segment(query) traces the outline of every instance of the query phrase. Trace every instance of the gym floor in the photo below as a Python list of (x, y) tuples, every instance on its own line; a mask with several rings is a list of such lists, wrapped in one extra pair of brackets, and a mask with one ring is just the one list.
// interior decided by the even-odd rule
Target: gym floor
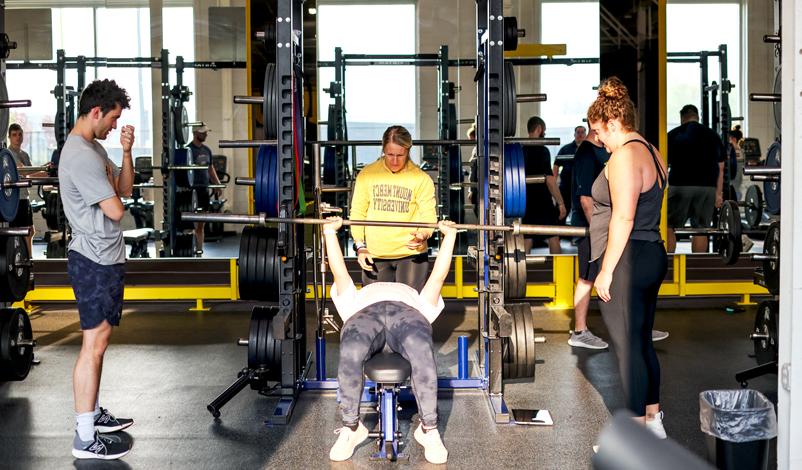
[[(71, 373), (81, 338), (74, 305), (48, 305), (31, 314), (40, 365), (34, 367), (26, 381), (0, 385), (0, 469), (81, 468), (329, 468), (328, 451), (336, 437), (333, 431), (340, 425), (334, 392), (303, 392), (289, 426), (266, 426), (263, 421), (272, 414), (277, 400), (246, 388), (222, 409), (222, 418), (216, 423), (204, 407), (235, 378), (236, 372), (246, 364), (246, 349), (235, 345), (236, 338), (247, 336), (250, 303), (214, 303), (210, 312), (187, 312), (187, 303), (127, 304), (121, 327), (115, 331), (106, 359), (100, 397), (101, 404), (120, 416), (135, 418), (136, 424), (123, 437), (134, 441), (133, 451), (119, 462), (74, 461), (69, 452), (73, 429)], [(549, 408), (556, 422), (553, 427), (494, 425), (482, 391), (442, 391), (439, 399), (440, 425), (452, 468), (503, 468), (588, 469), (596, 437), (611, 411), (623, 405), (613, 352), (573, 349), (566, 344), (571, 311), (550, 311), (532, 301), (536, 332), (548, 340), (539, 346), (536, 379), (506, 383), (506, 401), (511, 408)], [(752, 328), (754, 308), (733, 315), (713, 306), (724, 302), (708, 300), (691, 308), (686, 300), (680, 310), (665, 301), (657, 316), (657, 328), (670, 331), (671, 337), (656, 344), (663, 372), (662, 398), (668, 435), (696, 454), (705, 455), (705, 438), (699, 429), (698, 394), (703, 390), (738, 387), (733, 374), (756, 364), (749, 356), (752, 346), (746, 337)], [(448, 301), (446, 312), (434, 323), (439, 374), (456, 376), (456, 338), (462, 334), (470, 337), (471, 359), (477, 343), (475, 303)], [(393, 466), (369, 461), (373, 441), (365, 441), (349, 462), (337, 464), (334, 468), (372, 468)], [(776, 400), (776, 375), (753, 379), (749, 385)], [(412, 403), (402, 414), (403, 441), (409, 441), (417, 421)], [(336, 373), (337, 337), (328, 337), (327, 368), (331, 377)], [(427, 467), (420, 446), (412, 440), (407, 448), (411, 465)], [(608, 335), (597, 310), (588, 318), (592, 330), (604, 338)], [(365, 414), (368, 426), (376, 422), (375, 414)], [(309, 318), (308, 331), (314, 331), (314, 319)]]

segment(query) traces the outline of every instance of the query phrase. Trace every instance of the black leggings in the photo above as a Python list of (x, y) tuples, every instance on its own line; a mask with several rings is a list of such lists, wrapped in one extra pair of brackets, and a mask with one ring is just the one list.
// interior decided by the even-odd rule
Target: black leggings
[(654, 322), (658, 290), (667, 273), (667, 255), (662, 243), (636, 240), (629, 240), (621, 257), (613, 273), (613, 279), (610, 289), (611, 301), (600, 303), (601, 312), (617, 355), (628, 409), (638, 416), (644, 416), (646, 406), (659, 403), (660, 367), (652, 342), (652, 331)]

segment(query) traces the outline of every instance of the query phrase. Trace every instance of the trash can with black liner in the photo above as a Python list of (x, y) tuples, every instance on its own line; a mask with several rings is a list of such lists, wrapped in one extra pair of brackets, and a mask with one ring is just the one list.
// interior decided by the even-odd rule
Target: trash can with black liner
[(701, 429), (707, 436), (708, 459), (720, 470), (768, 470), (769, 443), (777, 434), (777, 420), (773, 403), (757, 390), (740, 389), (738, 390), (711, 390), (700, 393), (700, 415)]

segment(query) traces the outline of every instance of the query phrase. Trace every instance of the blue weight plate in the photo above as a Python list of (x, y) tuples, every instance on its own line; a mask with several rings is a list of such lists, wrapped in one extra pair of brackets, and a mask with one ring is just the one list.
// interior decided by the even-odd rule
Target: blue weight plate
[(515, 144), (516, 148), (517, 171), (519, 183), (517, 196), (518, 200), (518, 209), (519, 217), (524, 217), (526, 210), (526, 177), (523, 152), (523, 146), (520, 144)]
[(267, 168), (266, 164), (267, 160), (266, 154), (268, 146), (263, 145), (259, 147), (257, 155), (257, 160), (255, 176), (254, 199), (254, 207), (256, 212), (259, 213), (266, 212), (267, 203), (266, 199), (267, 187)]
[[(15, 219), (19, 202), (19, 188), (6, 188), (0, 192), (0, 216), (5, 221), (10, 222)], [(6, 183), (19, 181), (16, 164), (11, 152), (7, 149), (2, 149), (0, 152), (0, 180)]]
[(510, 210), (507, 214), (508, 217), (520, 217), (520, 205), (517, 195), (519, 186), (517, 155), (515, 143), (510, 145), (505, 155), (505, 165), (506, 169), (510, 174), (510, 185), (509, 189), (505, 190), (505, 194), (509, 194), (509, 198), (511, 202)]
[(266, 159), (265, 163), (266, 167), (266, 173), (267, 183), (265, 187), (267, 191), (265, 195), (266, 203), (265, 213), (271, 217), (278, 217), (279, 183), (278, 166), (276, 146), (268, 146), (265, 155)]
[(504, 144), (504, 163), (505, 161), (504, 170), (504, 212), (506, 217), (515, 217), (512, 215), (515, 211), (511, 190), (513, 185), (512, 180), (512, 170), (510, 164), (512, 151), (511, 150), (512, 144)]
[(519, 156), (520, 144), (512, 144), (511, 153), (511, 163), (513, 190), (511, 195), (514, 201), (515, 213), (514, 217), (521, 217), (524, 215), (522, 211), (523, 205), (520, 200), (521, 186), (525, 183), (525, 179), (522, 177), (520, 169), (520, 160)]

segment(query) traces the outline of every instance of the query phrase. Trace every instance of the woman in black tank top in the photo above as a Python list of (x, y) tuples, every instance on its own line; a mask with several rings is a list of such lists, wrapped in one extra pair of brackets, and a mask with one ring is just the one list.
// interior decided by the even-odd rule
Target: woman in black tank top
[(591, 259), (600, 264), (600, 270), (595, 282), (602, 313), (617, 354), (628, 408), (635, 413), (639, 421), (661, 438), (666, 437), (659, 405), (660, 367), (652, 342), (652, 331), (658, 291), (667, 271), (667, 258), (659, 230), (661, 208), (666, 176), (666, 165), (657, 150), (635, 131), (635, 111), (626, 88), (620, 80), (614, 77), (600, 84), (598, 97), (588, 110), (588, 122), (612, 156), (592, 187), (594, 210), (590, 225), (591, 245)]

